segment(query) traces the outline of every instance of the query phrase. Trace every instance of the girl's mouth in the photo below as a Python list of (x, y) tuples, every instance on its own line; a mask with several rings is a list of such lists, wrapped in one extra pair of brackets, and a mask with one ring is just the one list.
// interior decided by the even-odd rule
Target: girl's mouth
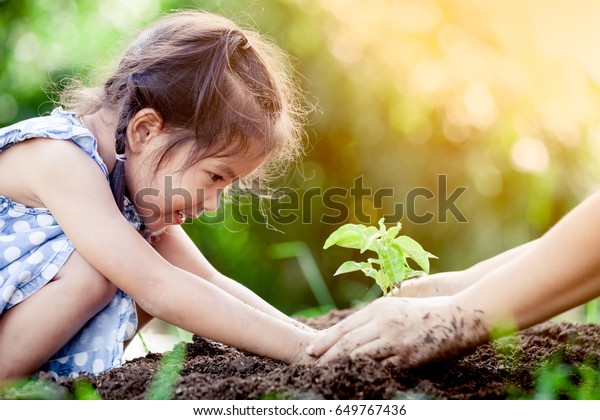
[(180, 210), (175, 213), (175, 223), (180, 225), (184, 223), (186, 219), (186, 216), (184, 212)]

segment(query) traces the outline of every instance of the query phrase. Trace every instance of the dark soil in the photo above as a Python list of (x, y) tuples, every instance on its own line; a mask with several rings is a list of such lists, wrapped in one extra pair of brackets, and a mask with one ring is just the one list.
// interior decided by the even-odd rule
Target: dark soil
[[(600, 360), (600, 325), (546, 322), (494, 344), (484, 344), (461, 356), (409, 370), (384, 366), (372, 360), (343, 360), (324, 367), (291, 366), (269, 359), (257, 356), (199, 337), (194, 337), (193, 343), (187, 344), (187, 354), (181, 375), (175, 387), (175, 399), (267, 399), (279, 398), (302, 399), (486, 399), (530, 398), (534, 395), (541, 397), (578, 398), (574, 390), (594, 384), (598, 393), (598, 368)], [(144, 399), (163, 355), (154, 353), (125, 363), (122, 367), (88, 379), (103, 399)], [(304, 321), (317, 328), (325, 328), (347, 315), (349, 311), (335, 311), (326, 316)], [(557, 378), (575, 385), (574, 389), (563, 386), (554, 395), (541, 394), (545, 383), (552, 379), (554, 388), (561, 386)], [(71, 379), (59, 378), (58, 383), (70, 390), (75, 382)], [(593, 384), (583, 371), (595, 373)], [(546, 375), (540, 379), (541, 367), (546, 362)]]

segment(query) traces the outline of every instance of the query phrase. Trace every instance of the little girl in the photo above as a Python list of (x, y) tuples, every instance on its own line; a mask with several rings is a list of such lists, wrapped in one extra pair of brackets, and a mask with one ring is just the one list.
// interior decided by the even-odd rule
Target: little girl
[(224, 18), (202, 12), (181, 12), (168, 15), (146, 27), (123, 55), (115, 72), (99, 87), (69, 89), (63, 97), (63, 106), (48, 116), (30, 119), (0, 130), (0, 354), (0, 379), (19, 377), (41, 370), (61, 375), (103, 372), (122, 363), (124, 343), (153, 316), (202, 336), (289, 363), (309, 362), (305, 349), (317, 332), (284, 315), (247, 289), (216, 271), (197, 249), (180, 226), (186, 219), (217, 208), (221, 191), (237, 179), (263, 174), (269, 164), (296, 156), (299, 149), (298, 109), (290, 82), (274, 47)]

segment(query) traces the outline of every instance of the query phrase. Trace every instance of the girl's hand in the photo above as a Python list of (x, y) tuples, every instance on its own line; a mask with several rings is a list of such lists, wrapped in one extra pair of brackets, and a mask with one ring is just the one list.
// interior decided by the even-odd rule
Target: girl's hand
[(416, 299), (392, 297), (384, 297), (377, 300), (324, 332), (307, 350), (310, 355), (320, 358), (318, 364), (323, 364), (342, 357), (366, 357), (398, 365), (404, 368), (415, 367), (428, 362), (448, 357), (458, 353), (487, 339), (487, 332), (483, 326), (481, 313), (462, 309), (456, 305), (451, 297)]
[(317, 362), (317, 358), (309, 355), (306, 350), (306, 346), (301, 349), (301, 350), (296, 357), (290, 364), (291, 365), (313, 365)]
[(305, 325), (305, 329), (310, 330), (310, 335), (308, 336), (308, 340), (300, 345), (296, 354), (292, 361), (291, 360), (290, 365), (311, 365), (316, 363), (317, 358), (309, 355), (307, 351), (307, 347), (319, 337), (324, 333), (324, 332), (315, 330)]

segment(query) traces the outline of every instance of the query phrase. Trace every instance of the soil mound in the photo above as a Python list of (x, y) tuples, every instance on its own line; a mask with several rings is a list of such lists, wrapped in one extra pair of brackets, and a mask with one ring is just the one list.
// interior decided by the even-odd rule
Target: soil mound
[[(187, 352), (173, 398), (178, 399), (374, 399), (488, 399), (529, 398), (534, 395), (544, 398), (600, 398), (599, 395), (581, 394), (593, 383), (598, 394), (600, 351), (600, 325), (546, 322), (496, 342), (482, 345), (463, 355), (414, 369), (402, 369), (386, 366), (371, 360), (341, 360), (325, 367), (291, 366), (195, 336), (192, 343), (187, 344)], [(153, 353), (127, 362), (120, 368), (87, 378), (103, 399), (144, 399), (163, 355)], [(325, 316), (303, 321), (317, 328), (324, 328), (342, 319), (350, 311), (334, 311)], [(60, 377), (57, 382), (70, 391), (76, 380)], [(553, 395), (549, 395), (544, 387), (551, 382)]]

